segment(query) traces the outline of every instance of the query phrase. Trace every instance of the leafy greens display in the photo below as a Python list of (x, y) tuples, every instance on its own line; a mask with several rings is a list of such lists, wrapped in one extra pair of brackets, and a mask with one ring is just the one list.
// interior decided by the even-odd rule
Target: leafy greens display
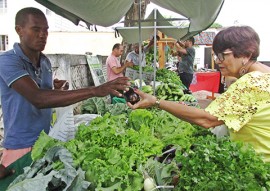
[[(42, 133), (35, 145), (32, 154), (34, 160), (38, 160), (43, 157), (53, 145), (62, 145), (71, 152), (73, 159), (73, 165), (76, 169), (81, 168), (85, 173), (86, 181), (90, 182), (89, 190), (106, 191), (110, 190), (129, 191), (139, 191), (143, 188), (144, 176), (147, 173), (155, 182), (158, 190), (174, 190), (178, 191), (189, 190), (270, 190), (269, 175), (270, 169), (269, 165), (264, 163), (251, 147), (240, 143), (233, 143), (227, 138), (217, 139), (209, 130), (184, 122), (164, 111), (155, 109), (148, 110), (144, 109), (139, 109), (118, 115), (112, 115), (107, 113), (102, 117), (98, 117), (91, 121), (89, 125), (82, 124), (78, 129), (75, 139), (65, 143), (56, 141)], [(172, 155), (163, 155), (167, 148), (174, 148)], [(55, 163), (54, 168), (58, 170), (65, 168), (63, 164)]]

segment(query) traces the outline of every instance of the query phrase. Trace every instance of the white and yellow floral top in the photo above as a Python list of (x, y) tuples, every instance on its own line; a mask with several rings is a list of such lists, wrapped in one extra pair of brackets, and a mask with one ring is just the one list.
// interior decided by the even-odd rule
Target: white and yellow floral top
[(213, 101), (205, 110), (214, 116), (218, 117), (218, 119), (223, 121), (228, 128), (230, 132), (231, 140), (236, 141), (241, 141), (252, 144), (257, 153), (261, 154), (265, 162), (270, 162), (270, 73), (263, 73), (256, 71), (247, 74), (243, 76), (230, 86), (227, 91)]

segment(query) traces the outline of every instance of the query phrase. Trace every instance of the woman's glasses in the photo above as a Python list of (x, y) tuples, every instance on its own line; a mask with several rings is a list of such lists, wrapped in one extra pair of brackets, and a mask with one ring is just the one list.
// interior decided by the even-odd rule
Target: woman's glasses
[(218, 54), (213, 56), (214, 60), (215, 61), (219, 60), (221, 62), (225, 60), (224, 55), (230, 54), (234, 51), (224, 51), (226, 52), (218, 53)]

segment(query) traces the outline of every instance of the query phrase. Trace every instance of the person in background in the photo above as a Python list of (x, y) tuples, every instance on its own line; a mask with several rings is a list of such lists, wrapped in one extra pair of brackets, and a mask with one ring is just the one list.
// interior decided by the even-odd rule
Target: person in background
[(3, 114), (4, 132), (3, 146), (4, 148), (1, 163), (5, 168), (27, 153), (30, 152), (41, 131), (49, 132), (52, 113), (52, 108), (67, 106), (92, 97), (102, 97), (110, 94), (122, 96), (117, 90), (125, 90), (130, 84), (127, 77), (119, 78), (96, 87), (88, 87), (75, 90), (66, 90), (69, 86), (65, 86), (66, 80), (53, 80), (51, 64), (48, 58), (42, 52), (46, 45), (48, 34), (48, 25), (47, 20), (43, 12), (37, 8), (27, 7), (18, 11), (15, 18), (15, 29), (20, 39), (20, 43), (15, 43), (12, 49), (0, 55), (0, 83), (2, 110)]
[(181, 59), (178, 63), (178, 73), (182, 82), (186, 87), (189, 91), (189, 88), (193, 78), (194, 68), (193, 63), (194, 65), (195, 54), (195, 50), (193, 46), (194, 44), (194, 37), (192, 37), (187, 40), (183, 42), (177, 41), (175, 44), (178, 55), (181, 55)]
[[(115, 79), (119, 77), (123, 77), (124, 76), (124, 72), (127, 67), (132, 67), (134, 63), (130, 62), (126, 62), (122, 65), (121, 66), (120, 59), (121, 54), (122, 56), (123, 50), (123, 45), (117, 43), (113, 46), (111, 55), (108, 56), (106, 60), (107, 76), (107, 80), (110, 81)], [(111, 103), (113, 103), (113, 99), (114, 97), (118, 97), (120, 96), (110, 95), (111, 101)]]
[(107, 80), (110, 81), (115, 79), (119, 77), (123, 77), (124, 75), (123, 73), (126, 68), (128, 67), (132, 67), (133, 65), (134, 64), (130, 61), (131, 62), (125, 62), (125, 64), (121, 65), (119, 58), (122, 55), (123, 51), (123, 45), (117, 43), (113, 46), (111, 55), (108, 56), (106, 60), (107, 76)]
[(215, 55), (215, 60), (218, 65), (223, 76), (231, 76), (237, 78), (235, 82), (229, 86), (226, 92), (222, 94), (209, 104), (208, 108), (200, 109), (170, 101), (163, 100), (159, 100), (154, 96), (144, 93), (139, 90), (134, 90), (141, 97), (141, 101), (133, 105), (128, 102), (128, 106), (133, 109), (150, 107), (155, 106), (168, 112), (185, 121), (207, 128), (213, 128), (220, 125), (226, 125), (229, 130), (230, 137), (232, 141), (241, 141), (253, 145), (256, 152), (262, 156), (265, 162), (270, 162), (270, 125), (270, 67), (267, 66), (257, 61), (259, 54), (260, 39), (257, 33), (250, 26), (232, 26), (220, 31), (215, 37), (213, 43), (213, 48)]
[[(142, 52), (141, 57), (142, 55), (141, 61), (142, 62), (140, 62), (139, 53), (139, 43), (137, 43), (133, 44), (133, 51), (129, 52), (125, 60), (127, 62), (132, 62), (134, 65), (139, 66), (140, 66), (141, 63), (142, 68), (143, 67), (147, 66), (146, 65), (146, 54), (149, 50), (154, 44), (154, 37), (153, 37), (146, 46), (142, 46)], [(161, 39), (160, 38), (159, 36), (156, 36), (156, 39), (157, 41)]]

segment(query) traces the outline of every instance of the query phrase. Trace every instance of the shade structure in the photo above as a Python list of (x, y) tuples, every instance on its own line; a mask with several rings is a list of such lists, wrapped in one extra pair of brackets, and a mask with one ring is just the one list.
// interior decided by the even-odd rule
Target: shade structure
[(56, 13), (64, 17), (72, 22), (76, 25), (81, 21), (86, 22), (87, 26), (94, 25), (98, 25), (106, 27), (110, 26), (120, 21), (127, 12), (131, 6), (134, 0), (35, 0), (39, 3)]
[[(162, 16), (160, 12), (156, 9), (154, 9), (146, 19), (141, 22), (141, 28), (142, 40), (146, 40), (150, 38), (150, 36), (154, 34), (154, 30), (157, 30), (165, 34), (170, 37), (174, 38), (175, 39), (180, 39), (184, 37), (188, 34), (188, 27), (177, 26), (173, 26), (168, 20), (169, 20)], [(136, 25), (132, 27), (116, 27), (115, 29), (117, 33), (120, 33), (124, 40), (129, 43), (134, 43), (138, 42), (139, 36), (138, 38), (139, 33), (139, 29), (138, 25)], [(182, 20), (186, 20), (188, 19), (184, 19)]]
[[(36, 0), (36, 1), (49, 9), (73, 22), (76, 26), (81, 21), (85, 22), (90, 29), (90, 25), (98, 25), (107, 27), (117, 23), (121, 20), (131, 7), (133, 3), (138, 2), (134, 0), (63, 0)], [(193, 36), (206, 29), (215, 21), (223, 5), (225, 0), (150, 0), (150, 2), (174, 12), (187, 18), (190, 22), (188, 27), (181, 30), (181, 32), (176, 32), (180, 39)], [(141, 42), (144, 39), (147, 34), (143, 34), (141, 26), (141, 16), (138, 20), (139, 23), (137, 36), (133, 36), (133, 40)], [(160, 20), (159, 22), (155, 14), (154, 29), (155, 27), (154, 35), (155, 37), (157, 25), (168, 25), (168, 21)], [(168, 30), (166, 33), (174, 33)], [(140, 79), (141, 77), (141, 66), (140, 68)], [(140, 51), (140, 59), (141, 57), (141, 49)], [(167, 26), (167, 29), (171, 27)], [(156, 38), (155, 43), (156, 45)]]
[[(102, 26), (107, 27), (119, 22), (124, 16), (130, 8), (134, 2), (134, 0), (67, 0), (36, 0), (36, 1), (49, 9), (73, 22), (76, 26), (81, 21), (85, 22), (88, 26), (93, 25), (98, 25)], [(190, 21), (189, 32), (200, 31), (210, 26), (214, 22), (220, 11), (225, 0), (149, 0), (153, 3), (161, 7), (165, 8), (181, 15), (189, 19)]]

